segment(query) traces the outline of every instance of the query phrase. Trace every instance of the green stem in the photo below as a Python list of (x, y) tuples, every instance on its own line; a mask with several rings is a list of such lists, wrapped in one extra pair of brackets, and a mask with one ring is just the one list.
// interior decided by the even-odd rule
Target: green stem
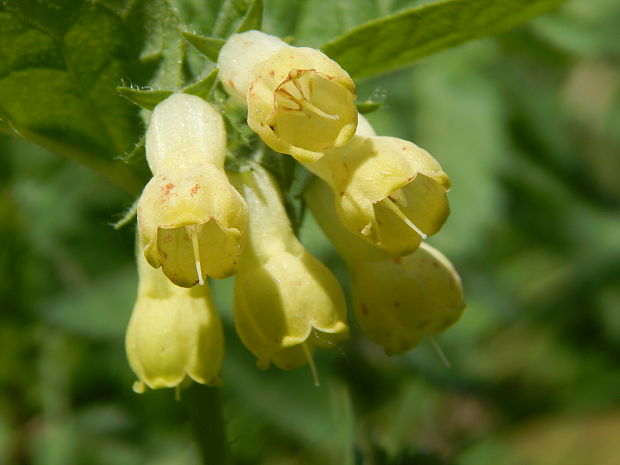
[(219, 388), (207, 387), (193, 382), (191, 387), (183, 391), (182, 396), (189, 415), (192, 430), (200, 452), (203, 465), (228, 465), (232, 464), (230, 452), (226, 435), (224, 418), (221, 405)]

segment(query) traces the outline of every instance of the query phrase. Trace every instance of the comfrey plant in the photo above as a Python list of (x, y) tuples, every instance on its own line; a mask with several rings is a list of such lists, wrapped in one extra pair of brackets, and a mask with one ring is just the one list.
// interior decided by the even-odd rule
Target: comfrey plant
[[(481, 451), (466, 455), (472, 443), (518, 412), (484, 396), (501, 380), (493, 375), (509, 354), (478, 357), (504, 340), (501, 325), (522, 317), (521, 305), (539, 311), (548, 305), (544, 282), (533, 292), (516, 292), (515, 278), (533, 262), (542, 272), (557, 268), (558, 258), (532, 239), (530, 201), (565, 194), (607, 208), (615, 207), (609, 159), (614, 145), (604, 123), (613, 122), (614, 80), (604, 56), (614, 57), (607, 25), (587, 55), (578, 44), (584, 27), (598, 16), (613, 19), (610, 0), (577, 0), (556, 19), (435, 58), (433, 54), (513, 28), (560, 5), (565, 0), (381, 0), (0, 0), (0, 159), (1, 270), (5, 269), (1, 356), (11, 402), (0, 401), (0, 457), (55, 463), (196, 462), (179, 426), (188, 419), (204, 464), (278, 463), (329, 464), (480, 463)], [(468, 257), (477, 284), (471, 299), (482, 308), (450, 341), (471, 346), (455, 357), (460, 369), (444, 372), (435, 354), (413, 348), (431, 345), (443, 356), (434, 338), (459, 320), (465, 304), (458, 272), (441, 252), (430, 246), (451, 213), (448, 198), (462, 221), (452, 222), (453, 256)], [(565, 246), (575, 234), (573, 258), (599, 256), (602, 249), (591, 228), (610, 234), (608, 216), (579, 207), (579, 228), (562, 228)], [(424, 145), (374, 132), (373, 110), (394, 123), (390, 131), (407, 130), (414, 118)], [(550, 134), (574, 127), (574, 147), (584, 148), (588, 166), (575, 165)], [(587, 289), (604, 324), (615, 298), (609, 279)], [(528, 322), (509, 334), (511, 347), (524, 340), (550, 343)], [(113, 236), (103, 222), (132, 199), (135, 205), (114, 227), (136, 224)], [(48, 161), (46, 154), (6, 139), (8, 133), (84, 166)], [(116, 367), (116, 339), (127, 319), (126, 349), (130, 367)], [(581, 110), (589, 98), (595, 103), (574, 118), (556, 114), (559, 101)], [(132, 385), (143, 397), (128, 403), (108, 396)], [(499, 252), (480, 262), (481, 237), (494, 239)], [(526, 379), (522, 404), (530, 415), (541, 414), (527, 402), (536, 386)], [(512, 294), (499, 317), (485, 308), (505, 294)], [(528, 104), (527, 98), (553, 89), (548, 105)], [(125, 271), (133, 245), (139, 285)], [(582, 92), (585, 81), (603, 83), (601, 92)], [(549, 155), (523, 156), (542, 142)], [(381, 109), (381, 85), (394, 89), (384, 94), (392, 108)], [(499, 373), (512, 385), (518, 365)], [(575, 34), (558, 34), (561, 25), (578, 26)], [(184, 419), (181, 405), (169, 404), (175, 394), (188, 410)], [(385, 81), (380, 77), (397, 70), (406, 71)], [(592, 128), (582, 116), (598, 116)], [(545, 391), (555, 378), (542, 376)], [(602, 324), (600, 336), (615, 335)], [(472, 206), (466, 219), (460, 205)], [(588, 172), (601, 182), (588, 183)]]
[[(309, 363), (318, 385), (313, 356), (315, 348), (337, 348), (349, 335), (344, 294), (336, 278), (325, 265), (308, 253), (296, 235), (278, 181), (269, 172), (270, 160), (291, 156), (310, 173), (304, 199), (323, 230), (346, 262), (350, 274), (353, 309), (361, 330), (391, 356), (414, 348), (424, 336), (439, 333), (458, 320), (464, 307), (460, 278), (443, 254), (422, 241), (439, 230), (450, 212), (446, 195), (451, 185), (448, 177), (430, 154), (409, 141), (376, 135), (369, 122), (356, 111), (354, 83), (345, 70), (317, 49), (290, 46), (275, 37), (253, 30), (232, 35), (221, 48), (217, 62), (221, 86), (231, 98), (220, 98), (224, 111), (195, 95), (175, 92), (154, 107), (146, 135), (146, 156), (153, 175), (138, 202), (137, 258), (140, 280), (138, 296), (127, 334), (127, 355), (138, 380), (134, 389), (141, 393), (146, 388), (177, 387), (190, 379), (203, 384), (217, 383), (223, 352), (223, 334), (206, 281), (235, 275), (233, 323), (242, 342), (256, 356), (258, 368), (292, 369)], [(225, 170), (227, 139), (224, 118), (230, 118), (229, 112), (247, 111), (247, 125), (261, 139), (249, 145), (254, 148), (243, 156), (230, 149)]]

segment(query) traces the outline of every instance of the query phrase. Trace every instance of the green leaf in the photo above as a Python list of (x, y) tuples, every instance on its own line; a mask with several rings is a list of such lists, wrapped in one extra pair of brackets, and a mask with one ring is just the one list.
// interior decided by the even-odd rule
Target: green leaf
[[(295, 15), (291, 15), (291, 11), (299, 11), (295, 26), (294, 35), (297, 43), (306, 46), (319, 47), (327, 41), (335, 38), (361, 24), (391, 13), (392, 7), (387, 4), (392, 2), (379, 2), (375, 0), (305, 0), (296, 6), (288, 2), (281, 4), (285, 15), (295, 18)], [(270, 13), (275, 8), (269, 8)], [(379, 7), (378, 3), (384, 4)]]
[(492, 2), (485, 0), (448, 0), (406, 10), (402, 12), (360, 25), (336, 39), (325, 44), (321, 47), (324, 52), (336, 61), (354, 77), (363, 77), (380, 74), (408, 65), (423, 57), (466, 41), (498, 33), (516, 26), (561, 4), (565, 0), (499, 0)]
[(156, 105), (174, 93), (170, 90), (146, 90), (124, 87), (118, 87), (118, 92), (133, 103), (148, 110), (153, 110)]
[(182, 33), (184, 38), (198, 50), (206, 56), (213, 62), (217, 62), (219, 53), (225, 42), (224, 39), (209, 37), (205, 37), (186, 31)]
[(130, 51), (127, 44), (130, 34), (123, 19), (112, 11), (98, 4), (68, 1), (59, 1), (52, 5), (46, 2), (7, 0), (0, 9), (0, 115), (18, 134), (42, 146), (94, 168), (131, 192), (138, 192), (143, 184), (140, 178), (126, 167), (115, 161), (116, 157), (129, 150), (138, 136), (139, 122), (136, 109), (116, 93), (116, 87), (127, 74)]
[(237, 26), (236, 31), (238, 33), (244, 32), (250, 30), (261, 30), (262, 26), (263, 4), (262, 0), (253, 0), (249, 6), (247, 11), (240, 24)]
[(142, 29), (144, 34), (144, 42), (139, 58), (142, 63), (156, 63), (155, 75), (147, 82), (152, 87), (158, 89), (179, 89), (183, 84), (183, 70), (186, 45), (180, 30), (181, 24), (175, 11), (167, 0), (139, 0), (135, 8), (131, 10), (127, 20), (131, 26)]

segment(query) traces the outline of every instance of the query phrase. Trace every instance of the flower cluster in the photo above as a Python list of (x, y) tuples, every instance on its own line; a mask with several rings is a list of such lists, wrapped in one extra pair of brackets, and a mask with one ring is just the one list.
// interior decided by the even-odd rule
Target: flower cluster
[[(223, 354), (222, 326), (212, 303), (207, 278), (217, 279), (235, 275), (233, 315), (236, 330), (243, 343), (256, 356), (258, 367), (265, 369), (272, 364), (288, 370), (308, 363), (316, 375), (312, 359), (315, 347), (334, 348), (349, 336), (344, 295), (334, 274), (302, 246), (290, 222), (277, 181), (257, 160), (245, 160), (238, 172), (225, 171), (226, 137), (224, 121), (218, 108), (198, 97), (176, 92), (154, 108), (146, 135), (146, 157), (153, 175), (138, 203), (137, 257), (140, 281), (136, 303), (125, 342), (130, 364), (138, 378), (134, 390), (180, 386), (187, 378), (202, 383), (216, 383)], [(349, 267), (354, 313), (363, 332), (389, 354), (401, 353), (417, 346), (422, 336), (440, 332), (458, 319), (464, 307), (460, 279), (451, 264), (441, 253), (421, 241), (441, 228), (449, 212), (446, 194), (451, 184), (435, 158), (409, 141), (376, 135), (369, 123), (356, 112), (354, 82), (340, 66), (316, 49), (289, 46), (279, 39), (255, 30), (231, 36), (218, 55), (219, 78), (232, 99), (247, 107), (247, 124), (271, 150), (293, 157), (318, 177), (305, 192), (306, 204)]]

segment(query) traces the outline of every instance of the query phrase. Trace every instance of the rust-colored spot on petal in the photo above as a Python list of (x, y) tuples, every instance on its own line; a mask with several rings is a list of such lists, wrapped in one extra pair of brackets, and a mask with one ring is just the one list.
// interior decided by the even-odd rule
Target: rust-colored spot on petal
[(235, 86), (232, 80), (230, 79), (228, 80), (227, 81), (228, 85), (233, 89), (235, 89)]
[(199, 184), (195, 184), (195, 185), (190, 191), (190, 195), (192, 196), (196, 195), (196, 194), (201, 187)]
[(175, 185), (174, 184), (169, 182), (164, 186), (161, 187), (162, 195), (162, 200), (165, 200), (171, 193), (171, 192), (175, 187)]
[(268, 74), (270, 77), (274, 77), (275, 76), (275, 72), (274, 70), (270, 70), (268, 73)]

